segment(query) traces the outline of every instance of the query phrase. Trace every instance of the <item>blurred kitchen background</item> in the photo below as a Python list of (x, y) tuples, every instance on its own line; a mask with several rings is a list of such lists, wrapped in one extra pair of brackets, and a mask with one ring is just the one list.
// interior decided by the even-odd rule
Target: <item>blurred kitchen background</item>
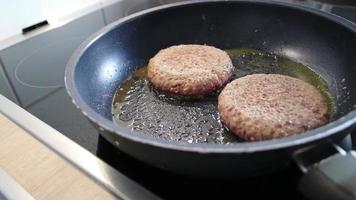
[[(0, 0), (0, 23), (1, 27), (0, 34), (0, 93), (30, 112), (62, 133), (93, 153), (96, 151), (98, 134), (92, 126), (73, 105), (64, 87), (64, 72), (66, 63), (72, 53), (83, 40), (104, 26), (132, 13), (152, 7), (180, 1), (181, 0), (58, 0), (22, 0), (10, 1)], [(350, 20), (356, 21), (356, 9), (348, 7), (327, 5), (310, 0), (283, 0), (288, 2), (295, 3), (340, 15)]]

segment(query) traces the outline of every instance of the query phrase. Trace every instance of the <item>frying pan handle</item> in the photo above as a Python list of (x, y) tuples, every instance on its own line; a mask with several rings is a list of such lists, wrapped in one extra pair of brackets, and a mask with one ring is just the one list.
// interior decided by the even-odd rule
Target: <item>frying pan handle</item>
[(304, 195), (310, 199), (315, 199), (332, 200), (336, 199), (343, 200), (356, 200), (356, 151), (345, 151), (339, 146), (333, 143), (332, 146), (338, 153), (324, 159), (307, 167), (305, 163), (301, 158), (305, 156), (297, 155), (294, 157), (297, 163), (302, 170), (305, 174), (301, 179), (299, 183), (299, 189)]

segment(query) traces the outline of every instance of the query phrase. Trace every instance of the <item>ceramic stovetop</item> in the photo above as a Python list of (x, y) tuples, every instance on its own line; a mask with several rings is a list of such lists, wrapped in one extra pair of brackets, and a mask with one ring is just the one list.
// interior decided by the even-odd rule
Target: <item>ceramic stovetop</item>
[[(94, 127), (87, 121), (80, 111), (76, 109), (72, 103), (70, 98), (63, 87), (55, 92), (38, 102), (30, 106), (27, 110), (65, 135), (85, 148), (93, 153), (96, 153), (98, 138), (98, 134)], [(344, 7), (334, 7), (330, 5), (318, 3), (308, 0), (283, 0), (288, 2), (292, 2), (312, 7), (336, 14), (344, 17), (352, 21), (356, 21), (356, 8)], [(355, 138), (354, 136), (356, 144), (356, 135)]]
[[(261, 177), (253, 178), (246, 180), (225, 181), (201, 180), (195, 180), (161, 171), (150, 167), (138, 162), (125, 154), (112, 148), (110, 144), (106, 144), (101, 138), (98, 145), (98, 133), (94, 128), (73, 105), (64, 88), (60, 88), (59, 90), (28, 108), (29, 113), (30, 112), (94, 154), (96, 154), (99, 146), (98, 156), (121, 172), (133, 179), (162, 197), (170, 199), (204, 198), (209, 199), (225, 199), (247, 197), (251, 199), (267, 198), (300, 199), (304, 199), (297, 190), (297, 181), (300, 176), (300, 171), (294, 165), (283, 171)], [(295, 2), (339, 15), (356, 22), (356, 8), (340, 7), (335, 7), (325, 4), (316, 3), (311, 1), (291, 0), (289, 2)], [(356, 149), (356, 132), (353, 136), (354, 144), (354, 149)], [(107, 148), (100, 148), (100, 146), (106, 146)], [(152, 179), (156, 184), (154, 185)]]

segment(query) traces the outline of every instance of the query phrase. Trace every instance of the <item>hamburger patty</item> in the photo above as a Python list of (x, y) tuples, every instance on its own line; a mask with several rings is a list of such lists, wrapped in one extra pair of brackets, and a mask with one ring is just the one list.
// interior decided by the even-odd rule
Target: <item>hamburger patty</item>
[(215, 47), (203, 45), (177, 45), (161, 50), (149, 61), (147, 74), (149, 79), (155, 87), (163, 91), (181, 95), (203, 95), (213, 91), (225, 85), (231, 77), (234, 68), (230, 58), (226, 52)]
[(234, 80), (225, 87), (219, 96), (218, 101), (218, 111), (225, 126), (238, 136), (246, 140), (265, 140), (303, 133), (308, 130), (316, 128), (327, 123), (329, 119), (329, 114), (327, 100), (315, 87), (301, 80), (284, 75), (272, 74), (253, 74)]

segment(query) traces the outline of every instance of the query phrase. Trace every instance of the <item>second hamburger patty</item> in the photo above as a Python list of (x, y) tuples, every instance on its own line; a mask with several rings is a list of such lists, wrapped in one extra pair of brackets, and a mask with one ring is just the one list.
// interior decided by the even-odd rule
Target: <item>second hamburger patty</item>
[(284, 75), (272, 74), (253, 74), (234, 80), (225, 87), (219, 96), (218, 103), (218, 109), (224, 124), (233, 132), (240, 137), (247, 140), (263, 140), (277, 138), (290, 135), (298, 134), (323, 125), (329, 121), (329, 114), (327, 100), (315, 87), (301, 80)]
[(163, 91), (181, 95), (201, 95), (206, 94), (225, 85), (231, 77), (234, 68), (230, 58), (226, 52), (211, 46), (201, 45), (177, 45), (161, 50), (149, 61), (147, 74), (149, 79), (155, 87)]

